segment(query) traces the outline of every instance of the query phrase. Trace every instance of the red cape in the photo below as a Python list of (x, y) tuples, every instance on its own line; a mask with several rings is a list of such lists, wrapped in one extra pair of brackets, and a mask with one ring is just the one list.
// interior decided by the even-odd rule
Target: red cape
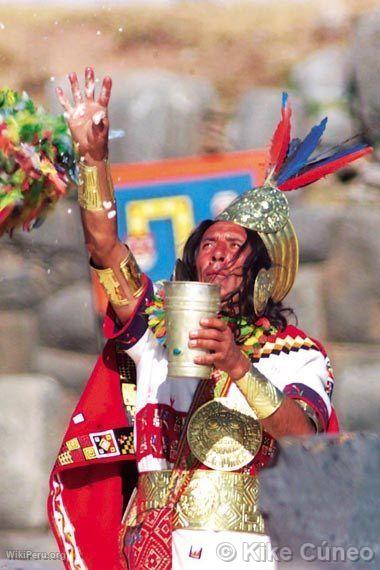
[[(65, 562), (65, 568), (88, 568), (92, 570), (117, 569), (125, 567), (120, 557), (117, 537), (121, 522), (124, 498), (122, 484), (126, 474), (126, 466), (134, 467), (134, 453), (123, 453), (123, 440), (130, 435), (132, 428), (128, 426), (121, 395), (119, 374), (116, 365), (114, 343), (110, 340), (98, 360), (82, 396), (73, 414), (50, 478), (50, 492), (48, 500), (48, 512), (49, 520)], [(101, 432), (111, 443), (110, 449), (101, 449)], [(100, 456), (98, 451), (103, 451), (104, 455)], [(112, 444), (116, 439), (116, 448)], [(83, 415), (84, 421), (80, 421)]]

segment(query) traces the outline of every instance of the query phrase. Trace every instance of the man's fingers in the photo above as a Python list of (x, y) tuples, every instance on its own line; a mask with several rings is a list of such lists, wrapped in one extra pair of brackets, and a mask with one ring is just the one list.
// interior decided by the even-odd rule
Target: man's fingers
[(202, 318), (200, 322), (201, 326), (209, 328), (213, 328), (218, 330), (221, 331), (225, 331), (227, 328), (227, 322), (217, 318)]
[(58, 87), (56, 89), (57, 96), (60, 103), (67, 113), (71, 113), (73, 109), (72, 108), (62, 88)]
[(207, 350), (211, 350), (215, 352), (221, 349), (221, 345), (219, 344), (221, 343), (216, 340), (208, 339), (199, 339), (195, 340), (190, 340), (188, 344), (190, 348), (195, 348)]
[(195, 357), (194, 359), (194, 363), (202, 365), (205, 365), (210, 366), (215, 365), (216, 362), (221, 360), (221, 355), (220, 355), (216, 353), (211, 353), (213, 354), (207, 354)]
[(192, 339), (213, 339), (218, 341), (222, 341), (225, 338), (221, 331), (215, 329), (207, 328), (200, 328), (200, 329), (192, 331), (189, 334), (189, 338)]
[(86, 99), (90, 101), (94, 101), (95, 82), (94, 69), (91, 67), (87, 67), (85, 71), (85, 93)]
[(73, 98), (75, 105), (79, 105), (84, 102), (83, 101), (83, 97), (80, 88), (77, 76), (75, 72), (73, 72), (69, 74), (69, 79), (70, 81)]
[(98, 103), (104, 107), (107, 107), (109, 102), (111, 93), (112, 85), (112, 81), (111, 77), (107, 76), (103, 79), (103, 81), (98, 100)]

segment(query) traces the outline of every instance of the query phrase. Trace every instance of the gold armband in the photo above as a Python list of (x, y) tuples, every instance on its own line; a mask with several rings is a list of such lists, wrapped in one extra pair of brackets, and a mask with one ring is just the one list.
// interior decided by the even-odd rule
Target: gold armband
[[(113, 305), (118, 306), (125, 306), (131, 303), (131, 300), (124, 296), (122, 292), (122, 288), (120, 283), (112, 268), (97, 268), (90, 262), (92, 270), (97, 274), (100, 283), (103, 287), (108, 298)], [(144, 285), (142, 281), (142, 276), (135, 259), (131, 251), (128, 251), (126, 258), (120, 262), (120, 270), (127, 282), (128, 287), (134, 298), (139, 298), (144, 290)]]
[(96, 274), (108, 298), (113, 305), (121, 307), (130, 304), (130, 299), (124, 297), (122, 291), (121, 286), (112, 268), (99, 269), (91, 265), (92, 269)]
[(135, 259), (130, 249), (127, 256), (120, 264), (120, 268), (121, 272), (125, 278), (132, 293), (135, 298), (140, 297), (144, 288), (142, 281), (142, 275)]
[(294, 399), (294, 401), (298, 404), (308, 417), (309, 419), (312, 423), (315, 428), (316, 432), (316, 433), (320, 433), (324, 431), (323, 426), (317, 414), (313, 408), (306, 402), (302, 400)]
[(105, 204), (114, 202), (114, 192), (109, 163), (105, 160), (107, 183), (107, 195), (102, 199), (100, 186), (99, 175), (97, 166), (89, 166), (80, 161), (79, 164), (78, 201), (81, 207), (90, 211), (97, 211), (106, 210)]
[(250, 406), (256, 414), (259, 420), (265, 419), (273, 414), (280, 406), (284, 398), (283, 393), (279, 390), (262, 374), (255, 368), (251, 367), (251, 370), (245, 374), (242, 378), (235, 382), (236, 384), (245, 397)]

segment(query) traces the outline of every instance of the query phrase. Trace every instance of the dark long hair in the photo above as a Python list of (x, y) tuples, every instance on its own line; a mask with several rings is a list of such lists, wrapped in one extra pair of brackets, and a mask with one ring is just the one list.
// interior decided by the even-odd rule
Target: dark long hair
[[(237, 314), (245, 318), (250, 322), (254, 322), (259, 318), (255, 315), (253, 303), (253, 289), (256, 276), (261, 268), (269, 269), (272, 264), (264, 244), (260, 237), (256, 232), (246, 229), (247, 239), (238, 251), (237, 256), (247, 247), (251, 246), (251, 251), (245, 261), (243, 266), (242, 285), (237, 289), (231, 292), (226, 299), (226, 311), (230, 314)], [(205, 220), (198, 225), (188, 238), (184, 247), (182, 260), (177, 260), (174, 279), (181, 280), (197, 281), (196, 260), (202, 238), (207, 229), (217, 222), (210, 220)], [(281, 303), (275, 303), (270, 299), (262, 316), (266, 317), (272, 325), (283, 330), (287, 325), (289, 315), (295, 316), (292, 308), (285, 308)]]

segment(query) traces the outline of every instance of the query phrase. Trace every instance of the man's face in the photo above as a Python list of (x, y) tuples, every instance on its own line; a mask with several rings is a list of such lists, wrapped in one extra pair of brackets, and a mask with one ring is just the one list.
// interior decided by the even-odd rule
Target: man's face
[(221, 221), (215, 223), (207, 229), (202, 238), (196, 260), (197, 275), (200, 282), (205, 282), (219, 284), (221, 287), (221, 293), (222, 299), (231, 292), (240, 286), (242, 281), (243, 267), (245, 260), (252, 250), (249, 244), (240, 252), (241, 246), (245, 243), (247, 236), (245, 229), (231, 222), (225, 222)]

